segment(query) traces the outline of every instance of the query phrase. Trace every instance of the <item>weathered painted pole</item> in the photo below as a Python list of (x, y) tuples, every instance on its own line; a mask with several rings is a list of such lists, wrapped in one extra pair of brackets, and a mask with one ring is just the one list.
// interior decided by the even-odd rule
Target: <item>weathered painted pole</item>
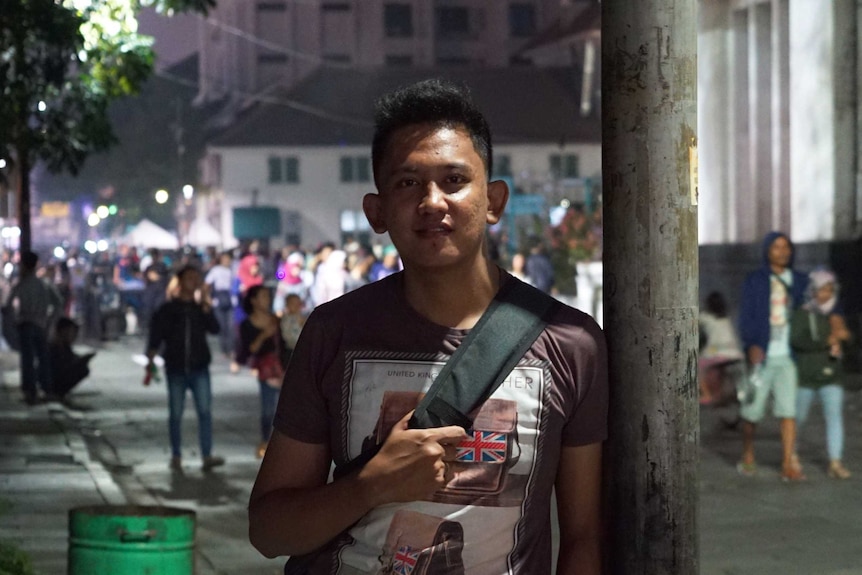
[(606, 458), (610, 573), (622, 575), (698, 574), (698, 530), (699, 426), (697, 376), (698, 243), (697, 224), (696, 51), (696, 0), (602, 0), (602, 93), (604, 237), (604, 324), (609, 346), (611, 391), (610, 432)]

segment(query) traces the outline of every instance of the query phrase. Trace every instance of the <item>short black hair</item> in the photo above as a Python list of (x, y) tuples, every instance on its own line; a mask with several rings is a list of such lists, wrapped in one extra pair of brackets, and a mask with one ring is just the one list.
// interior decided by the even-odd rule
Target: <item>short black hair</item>
[(485, 118), (473, 102), (468, 88), (440, 78), (421, 81), (398, 89), (379, 98), (375, 105), (375, 131), (372, 144), (372, 164), (375, 182), (378, 182), (378, 173), (390, 139), (395, 131), (407, 126), (421, 124), (429, 124), (441, 127), (463, 127), (469, 134), (475, 148), (486, 168), (486, 175), (490, 178), (492, 171), (492, 146), (490, 128)]
[(203, 274), (201, 270), (198, 266), (191, 264), (186, 264), (179, 269), (176, 273), (176, 278), (181, 279), (186, 274), (190, 272), (195, 272), (199, 274)]
[(30, 270), (35, 270), (38, 263), (39, 257), (37, 253), (30, 251), (25, 251), (21, 253), (20, 259), (20, 263), (23, 268)]
[(78, 330), (80, 325), (72, 319), (66, 316), (63, 316), (58, 319), (55, 327), (55, 331), (59, 333), (64, 331), (73, 329)]
[(720, 292), (716, 291), (709, 293), (705, 301), (705, 307), (707, 311), (720, 318), (727, 317), (727, 304), (725, 298)]
[(253, 311), (253, 306), (252, 301), (260, 291), (270, 289), (262, 284), (258, 284), (248, 288), (241, 302), (242, 308), (246, 315), (250, 315)]

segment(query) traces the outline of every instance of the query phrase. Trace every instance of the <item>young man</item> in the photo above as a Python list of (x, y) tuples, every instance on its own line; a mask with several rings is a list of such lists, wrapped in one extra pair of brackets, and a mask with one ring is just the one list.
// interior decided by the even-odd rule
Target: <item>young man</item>
[(153, 359), (162, 349), (165, 363), (164, 369), (167, 382), (169, 413), (169, 431), (172, 453), (171, 470), (182, 471), (181, 448), (181, 426), (187, 391), (191, 391), (195, 404), (198, 420), (200, 447), (204, 471), (224, 464), (224, 459), (212, 455), (212, 424), (211, 405), (212, 397), (209, 367), (211, 355), (206, 337), (207, 333), (218, 334), (220, 327), (212, 309), (212, 302), (199, 270), (188, 264), (177, 272), (178, 292), (176, 297), (163, 303), (156, 311), (151, 322), (146, 353), (148, 358), (147, 373), (154, 369)]
[(89, 363), (96, 354), (92, 352), (80, 355), (74, 351), (74, 345), (79, 332), (79, 326), (75, 321), (67, 317), (62, 317), (57, 321), (54, 331), (54, 336), (49, 346), (54, 388), (54, 393), (61, 401), (65, 400), (68, 393), (90, 374)]
[(19, 337), (20, 355), (21, 387), (25, 402), (30, 406), (39, 402), (37, 383), (46, 398), (54, 398), (50, 360), (48, 349), (48, 330), (54, 319), (62, 313), (62, 299), (53, 286), (36, 276), (36, 270), (39, 258), (36, 253), (27, 251), (20, 255), (20, 276), (10, 293), (6, 304), (13, 307)]
[[(251, 543), (266, 556), (293, 555), (284, 572), (356, 574), (402, 572), (551, 574), (551, 493), (555, 488), (560, 529), (560, 553), (556, 574), (600, 574), (601, 445), (606, 436), (607, 391), (605, 343), (600, 329), (588, 315), (561, 305), (515, 369), (479, 411), (469, 436), (458, 426), (423, 429), (407, 428), (411, 410), (443, 364), (482, 315), (502, 284), (519, 281), (489, 261), (485, 246), (486, 226), (500, 220), (509, 192), (503, 181), (490, 182), (492, 152), (488, 124), (461, 88), (433, 79), (398, 90), (378, 101), (372, 157), (377, 194), (366, 195), (362, 205), (374, 231), (389, 234), (403, 262), (404, 270), (318, 307), (308, 319), (287, 370), (273, 434), (252, 493), (249, 507)], [(328, 483), (331, 462), (339, 466), (356, 457), (367, 443), (383, 444), (380, 450), (363, 468)]]
[(797, 372), (790, 348), (790, 319), (794, 310), (802, 304), (808, 280), (805, 274), (793, 270), (793, 246), (788, 237), (780, 232), (771, 232), (765, 236), (763, 243), (764, 266), (748, 275), (743, 286), (740, 309), (740, 336), (750, 369), (758, 369), (760, 384), (755, 388), (751, 401), (743, 404), (740, 410), (743, 434), (743, 454), (737, 468), (742, 475), (754, 475), (756, 468), (753, 442), (756, 424), (763, 419), (769, 394), (773, 395), (773, 415), (779, 419), (782, 447), (782, 467), (781, 478), (786, 481), (798, 481), (804, 479), (801, 468), (793, 456), (796, 432), (795, 417), (796, 412)]

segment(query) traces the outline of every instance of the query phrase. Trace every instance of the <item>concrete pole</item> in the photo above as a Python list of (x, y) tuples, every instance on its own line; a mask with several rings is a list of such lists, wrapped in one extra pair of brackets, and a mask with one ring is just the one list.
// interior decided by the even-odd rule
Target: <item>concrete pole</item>
[(698, 255), (696, 153), (696, 0), (603, 0), (602, 5), (602, 41), (604, 253), (605, 328), (609, 347), (611, 392), (610, 435), (606, 455), (610, 573), (623, 575), (698, 574), (698, 532), (699, 426), (697, 372)]

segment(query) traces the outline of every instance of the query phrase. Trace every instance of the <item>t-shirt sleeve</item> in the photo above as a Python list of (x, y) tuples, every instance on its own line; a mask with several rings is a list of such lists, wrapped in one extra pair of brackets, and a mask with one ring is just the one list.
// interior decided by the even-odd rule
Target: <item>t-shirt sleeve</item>
[(307, 443), (321, 444), (329, 442), (330, 428), (330, 419), (322, 387), (324, 371), (332, 359), (327, 351), (335, 347), (332, 341), (327, 345), (324, 323), (312, 313), (300, 335), (288, 366), (273, 424), (277, 430), (296, 440)]
[(572, 375), (575, 385), (574, 407), (571, 411), (562, 433), (562, 444), (569, 447), (586, 445), (607, 440), (608, 385), (607, 348), (602, 329), (589, 317), (581, 329), (577, 329), (571, 350), (574, 356), (574, 362)]

